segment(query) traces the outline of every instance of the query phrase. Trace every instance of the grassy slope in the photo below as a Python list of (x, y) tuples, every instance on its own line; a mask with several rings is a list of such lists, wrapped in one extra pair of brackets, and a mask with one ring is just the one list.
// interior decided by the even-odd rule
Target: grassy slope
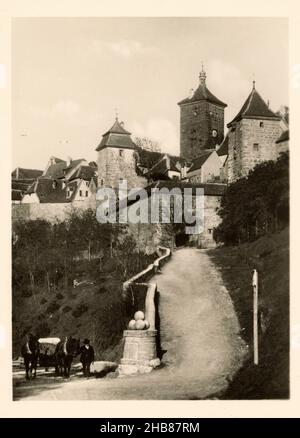
[[(125, 306), (121, 296), (122, 279), (118, 277), (112, 266), (105, 267), (102, 275), (97, 274), (98, 266), (98, 261), (92, 262), (80, 261), (74, 274), (74, 278), (93, 282), (95, 284), (84, 284), (75, 288), (71, 286), (64, 288), (63, 284), (58, 288), (52, 289), (50, 295), (46, 287), (37, 288), (33, 296), (25, 297), (17, 290), (13, 290), (13, 356), (20, 356), (20, 347), (25, 334), (31, 332), (41, 337), (58, 337), (62, 338), (67, 335), (71, 335), (82, 340), (86, 337), (90, 339), (95, 348), (97, 360), (119, 360), (122, 353), (122, 334), (128, 319)], [(154, 254), (144, 258), (144, 267), (156, 258)]]
[[(277, 234), (263, 237), (254, 242), (236, 247), (224, 247), (209, 251), (210, 256), (216, 265), (220, 268), (223, 279), (232, 299), (241, 325), (243, 337), (249, 345), (250, 354), (243, 367), (235, 377), (223, 397), (230, 399), (256, 399), (289, 398), (289, 230), (288, 228)], [(260, 340), (259, 345), (260, 360), (258, 366), (253, 366), (252, 355), (252, 347), (253, 343), (252, 334), (252, 271), (255, 267), (258, 271), (259, 277)]]

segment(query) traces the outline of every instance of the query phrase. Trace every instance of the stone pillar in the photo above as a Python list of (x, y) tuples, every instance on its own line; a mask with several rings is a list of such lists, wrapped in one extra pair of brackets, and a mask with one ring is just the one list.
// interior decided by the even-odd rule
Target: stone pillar
[(124, 330), (124, 347), (123, 358), (121, 359), (121, 363), (118, 368), (120, 375), (126, 375), (140, 373), (146, 373), (151, 371), (160, 364), (160, 360), (157, 358), (156, 347), (156, 340), (157, 330)]
[(157, 331), (155, 328), (155, 305), (154, 300), (157, 287), (155, 283), (149, 283), (148, 286), (145, 303), (145, 310), (146, 318), (149, 323), (149, 329), (145, 330), (126, 330), (123, 332), (124, 344), (124, 348), (123, 357), (119, 366), (118, 369), (120, 375), (127, 375), (139, 373), (146, 373), (151, 371), (156, 367), (160, 365), (160, 361), (157, 357), (156, 343)]

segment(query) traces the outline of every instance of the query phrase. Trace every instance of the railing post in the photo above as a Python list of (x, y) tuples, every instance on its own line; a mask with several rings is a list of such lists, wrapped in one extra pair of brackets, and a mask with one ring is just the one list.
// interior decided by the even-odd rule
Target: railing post
[(259, 361), (258, 340), (258, 273), (256, 269), (254, 269), (253, 272), (252, 284), (253, 288), (253, 338), (254, 360), (254, 365), (258, 365)]

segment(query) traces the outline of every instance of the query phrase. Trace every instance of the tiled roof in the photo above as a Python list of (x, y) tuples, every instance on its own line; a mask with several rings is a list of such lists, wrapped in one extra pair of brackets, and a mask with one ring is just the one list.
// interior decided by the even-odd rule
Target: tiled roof
[[(70, 202), (75, 194), (75, 190), (73, 191), (73, 195), (67, 199), (67, 186), (64, 187), (64, 182), (60, 180), (56, 181), (51, 178), (40, 177), (35, 183), (34, 182), (27, 192), (29, 194), (36, 193), (41, 203), (61, 203)], [(69, 183), (68, 187), (73, 184), (74, 187), (78, 187), (76, 183)]]
[(21, 190), (17, 190), (13, 189), (11, 193), (12, 196), (12, 200), (15, 201), (20, 201), (22, 200), (23, 192)]
[(130, 132), (126, 131), (116, 118), (115, 124), (110, 128), (110, 130), (103, 134), (102, 139), (99, 145), (97, 146), (96, 151), (99, 151), (107, 146), (128, 149), (135, 149), (135, 145), (130, 136)]
[(172, 170), (178, 161), (182, 166), (187, 161), (182, 157), (166, 154), (166, 153), (150, 151), (142, 148), (138, 146), (136, 146), (136, 150), (138, 154), (138, 162), (139, 166), (148, 169), (150, 169), (166, 155), (168, 155), (170, 159), (170, 164), (171, 170)]
[(202, 166), (213, 152), (215, 151), (211, 150), (208, 150), (210, 151), (206, 151), (199, 156), (192, 160), (192, 165), (188, 171), (188, 173), (196, 170), (201, 168)]
[(91, 161), (90, 163), (89, 161), (89, 166), (96, 168), (98, 167), (96, 162), (95, 161)]
[(52, 160), (56, 163), (65, 162), (64, 160), (57, 157), (52, 156), (51, 159)]
[(169, 169), (168, 170), (168, 165), (167, 161), (165, 157), (163, 157), (163, 158), (155, 163), (149, 171), (148, 173), (153, 177), (156, 176), (160, 176), (162, 177), (166, 175)]
[(109, 134), (105, 136), (104, 136), (96, 149), (96, 151), (98, 151), (106, 147), (114, 147), (128, 149), (135, 149), (135, 145), (130, 136), (122, 134)]
[(66, 167), (68, 162), (61, 160), (59, 162), (50, 165), (47, 170), (44, 174), (43, 176), (48, 178), (57, 179), (63, 176), (64, 176), (64, 170)]
[(206, 85), (206, 74), (202, 65), (202, 70), (199, 75), (200, 84), (199, 85), (195, 92), (189, 97), (179, 102), (178, 105), (188, 104), (190, 103), (202, 101), (205, 101), (224, 107), (228, 106), (227, 105), (212, 94)]
[(228, 134), (227, 134), (224, 139), (219, 148), (217, 151), (217, 154), (220, 156), (228, 155), (228, 143), (229, 139)]
[(81, 165), (77, 170), (71, 177), (70, 180), (71, 181), (78, 178), (88, 181), (90, 181), (95, 175), (95, 168), (90, 166), (85, 166)]
[(287, 130), (283, 132), (282, 133), (279, 138), (278, 138), (276, 142), (277, 144), (283, 142), (288, 141), (289, 139), (289, 130)]
[(196, 90), (191, 97), (186, 98), (179, 102), (178, 105), (181, 105), (196, 102), (203, 101), (207, 101), (214, 104), (224, 107), (228, 106), (227, 105), (212, 94), (205, 84), (200, 84), (198, 88)]
[(85, 159), (81, 158), (82, 159), (71, 160), (69, 166), (66, 167), (65, 170), (68, 171), (77, 166), (80, 162), (85, 161), (86, 161)]
[(178, 169), (177, 164), (180, 164), (178, 165), (183, 166), (186, 162), (186, 160), (181, 157), (174, 156), (172, 155), (168, 155), (170, 160), (170, 169), (168, 170), (175, 171), (180, 171), (180, 169)]
[[(199, 188), (204, 190), (204, 195), (209, 196), (223, 196), (226, 192), (227, 188), (227, 184), (215, 183), (196, 183), (186, 182), (171, 180), (160, 180), (152, 183), (143, 189), (144, 191), (145, 189), (149, 198), (153, 193), (153, 189), (168, 188), (166, 189), (171, 190), (174, 188), (180, 188), (183, 193), (184, 188), (189, 188), (193, 189), (193, 194), (196, 194), (196, 189)], [(133, 204), (139, 200), (138, 191), (134, 200), (124, 199), (121, 201), (118, 207), (120, 209), (125, 208)]]
[(13, 171), (11, 175), (13, 179), (34, 179), (42, 175), (44, 171), (40, 170), (32, 169), (27, 169), (18, 167), (18, 168)]
[(135, 143), (132, 141), (130, 132), (124, 129), (123, 125), (116, 119), (115, 123), (110, 130), (103, 134), (102, 139), (99, 145), (97, 146), (96, 151), (98, 151), (106, 147), (114, 147), (128, 149), (135, 149)]
[(107, 135), (111, 133), (118, 134), (123, 134), (130, 135), (132, 134), (128, 131), (124, 129), (123, 124), (119, 122), (118, 118), (116, 118), (114, 125), (104, 134), (103, 135), (103, 136)]
[(238, 114), (234, 118), (231, 122), (227, 124), (227, 127), (231, 127), (233, 123), (245, 118), (263, 119), (280, 120), (280, 117), (270, 110), (270, 109), (256, 90), (254, 86), (250, 94), (246, 100)]
[(11, 182), (12, 188), (14, 190), (19, 190), (23, 192), (26, 192), (30, 186), (34, 181), (35, 180), (29, 180), (26, 182), (22, 181), (22, 182), (18, 180), (12, 180), (12, 184)]
[(209, 183), (199, 183), (183, 182), (171, 180), (168, 181), (160, 181), (149, 186), (148, 187), (152, 186), (153, 188), (155, 187), (159, 188), (166, 187), (170, 189), (177, 187), (182, 188), (180, 189), (189, 188), (195, 189), (198, 188), (203, 188), (204, 190), (204, 195), (219, 196), (224, 195), (227, 189), (227, 185), (225, 184)]
[(136, 150), (138, 154), (138, 162), (139, 166), (148, 169), (152, 168), (156, 162), (157, 163), (165, 154), (164, 153), (151, 151), (142, 148), (138, 146), (136, 146)]
[(178, 167), (178, 163), (180, 165), (179, 166), (184, 164), (186, 162), (180, 157), (178, 157), (167, 154), (163, 154), (163, 156), (149, 169), (148, 173), (152, 178), (159, 179), (159, 178), (166, 179), (168, 178), (168, 174), (167, 176), (168, 171), (179, 172), (180, 174), (180, 167)]

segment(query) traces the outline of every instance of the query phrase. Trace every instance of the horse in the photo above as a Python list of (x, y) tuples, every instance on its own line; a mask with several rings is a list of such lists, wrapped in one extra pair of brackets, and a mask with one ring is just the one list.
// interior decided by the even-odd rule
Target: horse
[(28, 380), (33, 377), (34, 379), (36, 376), (36, 372), (38, 363), (39, 353), (40, 352), (39, 347), (38, 338), (31, 334), (27, 336), (27, 338), (26, 343), (22, 345), (21, 350), (21, 355), (23, 356), (26, 373), (26, 379)]
[(70, 337), (66, 337), (64, 341), (60, 341), (57, 345), (54, 353), (56, 365), (55, 364), (56, 375), (62, 375), (60, 376), (70, 377), (71, 364), (73, 360), (80, 352), (80, 340)]

